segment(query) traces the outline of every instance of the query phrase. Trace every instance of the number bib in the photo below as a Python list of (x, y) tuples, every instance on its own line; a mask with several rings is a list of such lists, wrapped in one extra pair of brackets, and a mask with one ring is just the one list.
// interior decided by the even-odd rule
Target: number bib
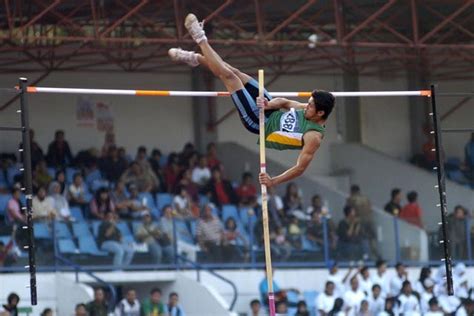
[(286, 112), (281, 116), (280, 123), (280, 130), (284, 132), (295, 132), (299, 131), (299, 128), (298, 119), (294, 108), (293, 108)]

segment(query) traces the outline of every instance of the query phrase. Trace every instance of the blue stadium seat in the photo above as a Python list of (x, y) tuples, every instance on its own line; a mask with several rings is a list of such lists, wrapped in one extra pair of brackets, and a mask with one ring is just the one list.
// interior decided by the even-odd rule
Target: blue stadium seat
[(316, 308), (315, 301), (318, 295), (318, 292), (316, 291), (304, 291), (303, 293), (304, 299), (306, 303), (311, 316), (315, 316), (317, 311)]
[(91, 223), (92, 232), (95, 237), (97, 237), (98, 236), (99, 228), (102, 222), (101, 220), (93, 220)]
[(56, 174), (56, 169), (53, 167), (49, 167), (47, 168), (49, 176), (54, 179)]
[(69, 238), (65, 239), (59, 239), (58, 242), (58, 249), (60, 254), (77, 254), (79, 251), (76, 246), (73, 240)]
[(66, 238), (68, 239), (72, 238), (70, 231), (67, 225), (63, 222), (60, 222), (56, 221), (54, 227), (55, 225), (55, 234), (56, 238), (60, 238), (62, 239)]
[(190, 223), (190, 227), (192, 236), (196, 239), (197, 227), (197, 220), (191, 220)]
[(321, 251), (321, 247), (312, 241), (308, 239), (305, 235), (302, 235), (301, 240), (302, 246), (302, 250), (312, 252)]
[(36, 222), (38, 223), (34, 223), (34, 235), (35, 239), (52, 239), (52, 234), (50, 229), (46, 223), (40, 222)]
[(8, 186), (7, 179), (2, 171), (1, 173), (0, 171), (0, 188), (7, 188)]
[(116, 224), (117, 227), (120, 231), (123, 237), (129, 236), (133, 236), (132, 232), (131, 232), (129, 227), (127, 223), (128, 222), (121, 221)]
[(152, 215), (154, 217), (157, 219), (159, 219), (160, 215), (160, 209), (158, 209), (153, 198), (152, 194), (151, 194), (148, 192), (143, 192), (139, 194), (139, 199), (149, 208)]
[(173, 198), (171, 194), (165, 193), (158, 193), (156, 196), (156, 204), (157, 208), (161, 211), (164, 206), (168, 204), (171, 204)]
[(23, 173), (20, 171), (18, 166), (12, 166), (7, 169), (7, 179), (9, 184), (12, 185), (13, 185), (15, 176), (20, 175)]
[(231, 204), (227, 204), (222, 206), (222, 220), (225, 225), (226, 220), (231, 217), (235, 219), (236, 224), (238, 227), (242, 226), (242, 224), (240, 220), (239, 212), (236, 206)]
[[(298, 293), (297, 293), (294, 291), (288, 291), (287, 293), (287, 297), (288, 303), (292, 304), (296, 304), (299, 300)], [(295, 313), (291, 314), (289, 315), (295, 315), (293, 314)]]
[(71, 209), (70, 209), (72, 217), (73, 217), (78, 221), (84, 221), (84, 217), (81, 208), (77, 207), (71, 207)]
[(11, 198), (11, 195), (9, 194), (0, 194), (0, 215), (6, 214), (6, 207), (7, 209), (8, 202)]
[(194, 244), (194, 239), (190, 232), (186, 223), (184, 220), (176, 219), (175, 222), (176, 232), (177, 238), (185, 242), (190, 244)]
[(99, 249), (96, 242), (94, 238), (90, 236), (83, 236), (85, 237), (81, 237), (78, 239), (79, 247), (79, 251), (84, 254), (88, 254), (96, 256), (108, 256), (108, 253), (100, 250)]
[(209, 197), (206, 195), (204, 195), (200, 194), (199, 197), (199, 204), (201, 207), (208, 203), (209, 203)]
[(86, 222), (75, 222), (77, 223), (73, 223), (72, 229), (73, 227), (73, 232), (74, 236), (78, 238), (82, 236), (91, 236), (91, 232)]
[(241, 208), (239, 213), (240, 215), (241, 222), (248, 232), (251, 228), (252, 229), (257, 221), (257, 217), (255, 213), (255, 211), (253, 215), (248, 214), (250, 213), (248, 212), (252, 209), (250, 208)]
[(132, 224), (132, 231), (134, 235), (135, 235), (142, 224), (142, 222), (140, 221), (133, 221)]
[(75, 168), (67, 167), (66, 170), (66, 181), (69, 185), (70, 184), (73, 182), (73, 177), (75, 173), (80, 172), (80, 170)]

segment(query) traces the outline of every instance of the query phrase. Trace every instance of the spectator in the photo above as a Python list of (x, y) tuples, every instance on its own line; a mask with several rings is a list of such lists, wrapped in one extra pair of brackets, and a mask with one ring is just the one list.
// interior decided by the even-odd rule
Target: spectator
[(75, 306), (75, 312), (74, 316), (88, 316), (87, 308), (85, 304), (81, 303), (80, 303)]
[(329, 211), (324, 205), (324, 203), (321, 197), (321, 196), (316, 194), (316, 195), (313, 196), (311, 200), (311, 204), (307, 209), (306, 213), (310, 218), (314, 211), (320, 212), (322, 215), (326, 215), (330, 212)]
[(385, 205), (384, 210), (388, 213), (394, 216), (399, 216), (400, 213), (402, 208), (401, 205), (402, 197), (402, 193), (400, 189), (398, 188), (394, 188), (391, 192), (391, 200)]
[(196, 152), (195, 146), (191, 142), (187, 142), (183, 147), (183, 149), (181, 153), (179, 153), (179, 157), (178, 155), (179, 160), (178, 162), (181, 167), (186, 168), (194, 168), (194, 166), (189, 166), (188, 164), (189, 160)]
[(169, 194), (175, 192), (178, 181), (178, 177), (180, 172), (179, 159), (178, 155), (176, 153), (172, 153), (168, 156), (168, 160), (167, 165), (164, 171), (165, 178), (167, 190)]
[[(451, 255), (454, 258), (458, 260), (466, 259), (467, 255), (466, 239), (467, 237), (466, 225), (467, 213), (466, 209), (462, 205), (457, 205), (454, 209), (453, 213), (448, 216), (447, 224), (447, 228), (449, 236), (450, 241), (449, 243)], [(440, 235), (442, 232), (440, 226), (440, 228)]]
[(108, 305), (105, 299), (105, 295), (103, 289), (101, 288), (96, 288), (94, 291), (94, 300), (85, 305), (87, 306), (86, 307), (88, 314), (89, 312), (89, 316), (108, 316)]
[(390, 280), (387, 273), (386, 272), (387, 264), (385, 260), (378, 260), (376, 263), (376, 271), (372, 276), (372, 284), (381, 286), (381, 294), (383, 297), (387, 296), (390, 292)]
[(150, 292), (150, 297), (142, 302), (141, 306), (141, 310), (142, 316), (166, 316), (165, 307), (161, 300), (162, 291), (158, 288), (153, 288)]
[(356, 212), (354, 208), (350, 206), (346, 206), (344, 210), (345, 219), (341, 220), (338, 226), (337, 232), (339, 239), (338, 245), (340, 254), (345, 254), (347, 260), (356, 260), (361, 258), (363, 252), (362, 241), (363, 243), (362, 230), (360, 219), (356, 216)]
[(369, 268), (366, 266), (362, 266), (359, 270), (358, 281), (359, 279), (359, 287), (362, 292), (364, 292), (367, 297), (370, 293), (371, 293), (373, 284), (371, 280), (370, 275)]
[(422, 220), (422, 211), (417, 201), (418, 196), (417, 192), (413, 191), (409, 192), (408, 192), (407, 196), (408, 204), (403, 207), (400, 214), (400, 218), (403, 219), (408, 222), (419, 227), (419, 228), (423, 229)]
[(396, 308), (396, 298), (392, 297), (388, 297), (390, 298), (386, 298), (385, 303), (384, 310), (378, 315), (381, 316), (394, 316), (399, 314), (395, 312)]
[(54, 181), (50, 183), (49, 188), (49, 195), (53, 201), (53, 207), (57, 210), (59, 219), (69, 222), (70, 221), (74, 221), (76, 220), (72, 217), (68, 202), (66, 198), (61, 193), (61, 186), (58, 182)]
[(297, 303), (297, 310), (295, 316), (310, 316), (310, 313), (307, 307), (306, 302), (302, 300)]
[(150, 213), (145, 213), (143, 217), (142, 225), (138, 229), (136, 233), (136, 237), (138, 241), (146, 243), (151, 254), (154, 262), (157, 264), (163, 263), (163, 256), (166, 262), (171, 262), (173, 255), (173, 246), (170, 238), (168, 234), (161, 232), (158, 225), (152, 222), (152, 219)]
[[(311, 241), (313, 245), (323, 250), (324, 244), (324, 227), (322, 213), (319, 211), (314, 211), (311, 215), (311, 221), (307, 223), (306, 235), (307, 239)], [(333, 223), (330, 219), (326, 219), (326, 223), (328, 231), (328, 239), (329, 245), (332, 250), (335, 250), (337, 245), (337, 237), (336, 230)]]
[(399, 295), (402, 288), (403, 283), (408, 280), (407, 279), (407, 274), (408, 276), (405, 266), (401, 263), (397, 263), (395, 267), (396, 271), (396, 275), (392, 277), (391, 281), (390, 282), (390, 295), (388, 296), (395, 297)]
[(220, 169), (214, 168), (212, 171), (212, 178), (210, 182), (206, 191), (210, 194), (210, 201), (219, 207), (226, 204), (237, 204), (238, 200), (237, 196), (231, 184), (228, 180), (223, 179)]
[(211, 170), (215, 168), (220, 168), (221, 164), (221, 163), (217, 156), (217, 148), (215, 143), (212, 142), (207, 145), (207, 159), (208, 165)]
[[(287, 218), (290, 214), (301, 217), (303, 212), (302, 213), (303, 208), (301, 196), (298, 187), (295, 182), (290, 182), (287, 186), (285, 195), (283, 199), (285, 214)], [(304, 216), (301, 218), (304, 219)]]
[(128, 155), (124, 147), (119, 147), (118, 150), (118, 154), (119, 158), (125, 160), (129, 165), (132, 161), (130, 155)]
[(438, 301), (435, 297), (433, 297), (428, 301), (429, 309), (423, 312), (423, 315), (426, 316), (442, 316), (446, 315), (444, 314), (439, 306)]
[(315, 300), (315, 305), (318, 309), (319, 315), (323, 316), (327, 316), (332, 309), (333, 309), (335, 301), (337, 297), (334, 292), (335, 290), (335, 286), (334, 282), (330, 281), (326, 281), (324, 292), (318, 295)]
[(224, 234), (223, 233), (223, 226), (221, 221), (216, 217), (212, 213), (212, 207), (208, 204), (203, 207), (202, 217), (198, 220), (197, 229), (197, 238), (199, 245), (201, 249), (205, 254), (207, 260), (211, 262), (221, 262), (222, 258), (222, 242)]
[(134, 161), (130, 165), (128, 169), (122, 174), (120, 180), (125, 182), (126, 185), (135, 184), (138, 188), (139, 192), (156, 192), (158, 185), (158, 180), (150, 168), (144, 169), (138, 162)]
[(92, 200), (90, 204), (90, 211), (93, 218), (98, 219), (104, 219), (106, 213), (110, 212), (115, 213), (115, 205), (112, 200), (108, 188), (103, 187), (96, 191), (95, 197)]
[(457, 311), (455, 315), (456, 316), (468, 316), (474, 315), (474, 301), (470, 298), (466, 299), (465, 299), (460, 307)]
[(381, 286), (378, 284), (374, 284), (371, 289), (371, 293), (368, 297), (369, 308), (372, 315), (379, 315), (384, 309), (385, 300), (382, 294)]
[(290, 242), (286, 239), (286, 230), (282, 227), (276, 227), (274, 231), (270, 232), (271, 248), (272, 252), (274, 253), (276, 257), (282, 261), (285, 261), (289, 259), (291, 255), (292, 249)]
[(190, 169), (186, 169), (181, 173), (178, 188), (181, 187), (185, 189), (190, 197), (193, 204), (198, 204), (199, 200), (199, 188), (196, 183), (193, 182), (192, 177), (192, 170)]
[(402, 314), (406, 315), (410, 315), (414, 313), (419, 313), (422, 311), (421, 310), (418, 299), (412, 292), (411, 283), (407, 280), (406, 279), (403, 283), (400, 295), (398, 296), (398, 300), (400, 305), (399, 308), (399, 312)]
[(54, 181), (58, 182), (60, 186), (60, 194), (67, 198), (67, 190), (66, 175), (64, 169), (58, 169), (56, 172), (55, 176)]
[(193, 210), (193, 206), (191, 198), (188, 193), (183, 186), (179, 186), (178, 189), (178, 194), (174, 196), (173, 201), (173, 206), (174, 208), (177, 212), (180, 217), (187, 219), (192, 218), (194, 217)]
[(55, 133), (55, 140), (49, 144), (48, 149), (47, 156), (46, 160), (47, 160), (49, 166), (54, 167), (65, 167), (73, 162), (73, 157), (68, 143), (65, 139), (64, 131), (58, 129)]
[(127, 168), (127, 161), (123, 158), (119, 157), (117, 146), (113, 145), (108, 148), (107, 153), (99, 162), (99, 168), (105, 179), (112, 183), (116, 183), (120, 178)]
[(42, 186), (43, 186), (47, 187), (52, 180), (52, 178), (49, 173), (46, 163), (43, 159), (37, 163), (33, 172), (33, 187), (37, 189), (38, 188)]
[(472, 132), (470, 141), (466, 144), (464, 149), (465, 151), (465, 162), (467, 169), (468, 173), (468, 177), (473, 183), (474, 179), (474, 132), (473, 134)]
[(43, 316), (53, 316), (53, 312), (51, 308), (45, 308), (40, 315)]
[(46, 187), (40, 187), (37, 192), (37, 194), (33, 197), (32, 202), (32, 207), (33, 219), (38, 220), (44, 220), (51, 221), (58, 217), (59, 213), (55, 207), (54, 198), (46, 196)]
[(151, 167), (148, 160), (147, 150), (145, 146), (142, 146), (138, 147), (136, 155), (135, 160), (142, 168), (146, 173), (147, 170), (151, 170)]
[(160, 150), (158, 149), (153, 149), (149, 162), (150, 166), (156, 177), (158, 181), (158, 192), (167, 192), (165, 177), (163, 169), (161, 167), (161, 160), (162, 154)]
[(242, 255), (238, 245), (246, 245), (247, 243), (246, 239), (243, 237), (237, 228), (236, 220), (232, 217), (229, 217), (225, 223), (225, 228), (223, 233), (222, 250), (222, 254), (225, 262), (234, 262), (242, 258)]
[(136, 291), (133, 289), (128, 289), (126, 293), (126, 297), (120, 301), (117, 305), (115, 309), (115, 316), (140, 316), (140, 303), (136, 297)]
[(345, 306), (349, 311), (349, 315), (357, 315), (357, 313), (362, 302), (362, 301), (366, 299), (366, 295), (360, 290), (359, 286), (359, 282), (357, 276), (353, 276), (350, 280), (350, 288), (345, 292), (344, 297)]
[(360, 219), (361, 229), (362, 235), (368, 243), (371, 254), (375, 259), (380, 259), (381, 257), (378, 251), (376, 238), (375, 227), (373, 220), (373, 212), (372, 208), (371, 203), (367, 196), (363, 195), (358, 185), (352, 185), (350, 191), (350, 196), (347, 201), (347, 205), (351, 206), (355, 209), (357, 217)]
[[(419, 293), (419, 297), (420, 305), (422, 313), (427, 313), (431, 310), (430, 302), (434, 297), (435, 299), (434, 292), (434, 286), (435, 284), (433, 280), (429, 278), (428, 278), (424, 280), (423, 285), (424, 291), (421, 293)], [(436, 299), (436, 305), (438, 305), (438, 301)]]
[(183, 168), (191, 170), (191, 171), (198, 165), (199, 161), (199, 155), (197, 151), (193, 150), (186, 160), (184, 166), (183, 164)]
[(370, 314), (369, 307), (369, 302), (365, 299), (360, 303), (360, 307), (357, 313), (358, 316), (373, 316)]
[(300, 225), (299, 220), (296, 216), (292, 215), (289, 218), (289, 223), (287, 229), (288, 240), (292, 247), (296, 249), (301, 250), (302, 249), (302, 245), (301, 240), (303, 235), (303, 231)]
[(19, 315), (19, 314), (17, 306), (20, 300), (19, 296), (15, 293), (10, 293), (7, 298), (7, 304), (3, 305), (0, 308), (0, 315), (11, 316), (15, 316)]
[(421, 295), (424, 291), (425, 292), (424, 282), (425, 280), (430, 278), (431, 274), (431, 268), (428, 266), (424, 266), (426, 267), (422, 267), (420, 271), (420, 275), (418, 280), (413, 287), (413, 290), (419, 294)]
[(251, 173), (249, 172), (245, 172), (242, 176), (242, 181), (240, 185), (237, 189), (237, 194), (239, 198), (239, 204), (242, 206), (254, 206), (256, 201), (257, 194), (257, 190), (256, 187), (253, 182), (253, 178)]
[(115, 213), (109, 211), (105, 213), (104, 220), (99, 227), (98, 240), (98, 244), (101, 250), (109, 252), (114, 254), (113, 265), (118, 268), (121, 267), (125, 267), (130, 265), (133, 259), (134, 255), (134, 250), (132, 245), (127, 242), (123, 240), (122, 235), (120, 231), (116, 225), (116, 217)]
[(170, 316), (185, 316), (185, 313), (182, 307), (178, 304), (179, 302), (179, 297), (177, 293), (175, 292), (173, 292), (169, 294), (169, 299), (167, 307), (169, 315)]
[[(284, 289), (280, 288), (274, 277), (276, 270), (272, 268), (272, 274), (273, 290), (276, 304), (280, 302), (287, 302), (287, 293), (290, 291), (298, 293), (300, 292), (296, 289), (290, 289), (292, 288)], [(262, 280), (259, 285), (259, 291), (261, 296), (261, 300), (267, 307), (268, 305), (268, 283), (266, 273), (265, 276)]]
[(264, 314), (264, 313), (261, 308), (261, 304), (259, 300), (257, 299), (255, 299), (250, 302), (250, 311), (248, 314), (248, 316), (263, 316)]
[[(284, 206), (282, 198), (277, 194), (275, 188), (273, 187), (269, 187), (268, 189), (267, 187), (268, 199), (268, 208), (270, 219), (278, 226), (283, 226), (286, 222), (284, 210)], [(260, 205), (261, 203), (261, 197), (260, 199)]]
[(129, 199), (130, 203), (129, 206), (130, 216), (133, 218), (138, 218), (142, 217), (145, 213), (149, 213), (151, 210), (148, 208), (146, 198), (140, 199), (138, 190), (137, 186), (132, 183), (129, 187), (130, 196)]
[[(166, 235), (168, 237), (163, 237), (169, 239), (171, 245), (174, 245), (173, 223), (173, 210), (171, 206), (169, 205), (165, 205), (162, 210), (162, 216), (158, 225), (158, 229), (160, 230), (162, 235)], [(171, 251), (173, 251), (170, 255), (172, 258), (174, 255), (174, 249), (175, 248), (171, 247)]]
[(344, 300), (341, 298), (337, 298), (335, 301), (334, 306), (332, 309), (328, 314), (328, 316), (346, 316), (347, 314), (343, 309), (345, 304)]
[(116, 146), (115, 137), (115, 133), (114, 135), (113, 131), (107, 131), (104, 135), (104, 143), (101, 149), (101, 157), (105, 157), (109, 154), (110, 148), (114, 147)]
[(276, 313), (279, 315), (288, 315), (288, 305), (286, 301), (279, 301), (277, 302), (276, 303)]
[(352, 271), (352, 267), (348, 269), (348, 270), (344, 277), (339, 271), (338, 264), (337, 262), (332, 262), (332, 263), (329, 269), (329, 274), (327, 280), (333, 282), (335, 286), (335, 291), (334, 293), (336, 297), (342, 297), (345, 291), (345, 284), (350, 275)]
[(130, 205), (131, 207), (132, 202), (129, 198), (126, 191), (125, 184), (123, 181), (118, 181), (115, 186), (114, 190), (112, 191), (111, 196), (112, 201), (115, 205), (116, 211), (121, 218), (130, 218), (131, 216)]
[(7, 267), (13, 265), (16, 261), (16, 256), (14, 252), (12, 251), (15, 245), (15, 237), (17, 228), (16, 224), (12, 226), (12, 231), (10, 241), (6, 244), (2, 241), (0, 241), (0, 267)]
[[(30, 141), (31, 157), (31, 161), (32, 169), (35, 169), (36, 165), (41, 161), (44, 160), (44, 154), (42, 149), (39, 145), (34, 139), (35, 133), (33, 129), (30, 129), (29, 132)], [(23, 155), (23, 151), (21, 150), (20, 151), (20, 157), (21, 161), (24, 161)], [(24, 149), (23, 148), (23, 143), (19, 143), (19, 149)]]
[(211, 172), (208, 165), (207, 157), (203, 155), (202, 154), (199, 158), (199, 162), (197, 166), (192, 170), (192, 181), (195, 183), (202, 189), (206, 186), (211, 177)]
[(70, 205), (71, 206), (76, 206), (80, 207), (84, 212), (87, 207), (88, 203), (86, 195), (87, 190), (85, 185), (83, 179), (82, 175), (79, 173), (75, 173), (73, 177), (73, 183), (69, 186), (68, 193), (68, 197)]
[(9, 223), (15, 223), (20, 225), (26, 223), (26, 217), (25, 212), (22, 207), (21, 196), (21, 189), (18, 187), (14, 187), (12, 190), (12, 196), (10, 200), (9, 200), (7, 204), (6, 211), (7, 219)]

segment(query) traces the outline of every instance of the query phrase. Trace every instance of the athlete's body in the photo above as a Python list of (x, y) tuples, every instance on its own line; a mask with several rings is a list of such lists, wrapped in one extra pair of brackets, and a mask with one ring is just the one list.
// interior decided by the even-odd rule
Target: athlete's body
[(293, 179), (301, 175), (306, 169), (312, 160), (321, 143), (324, 133), (324, 125), (334, 105), (334, 96), (326, 91), (314, 91), (307, 104), (282, 98), (272, 99), (266, 91), (263, 99), (258, 98), (258, 84), (253, 78), (224, 62), (221, 58), (212, 48), (208, 42), (201, 24), (193, 14), (186, 16), (185, 25), (192, 37), (200, 47), (202, 54), (182, 50), (175, 48), (169, 49), (169, 55), (173, 60), (184, 62), (193, 67), (200, 65), (207, 67), (216, 77), (220, 78), (230, 94), (239, 113), (243, 124), (251, 132), (258, 134), (259, 130), (258, 112), (260, 107), (264, 108), (266, 117), (265, 128), (266, 146), (280, 150), (287, 149), (301, 149), (296, 165), (290, 168), (278, 176), (272, 177), (265, 173), (261, 173), (259, 177), (260, 183), (270, 187)]

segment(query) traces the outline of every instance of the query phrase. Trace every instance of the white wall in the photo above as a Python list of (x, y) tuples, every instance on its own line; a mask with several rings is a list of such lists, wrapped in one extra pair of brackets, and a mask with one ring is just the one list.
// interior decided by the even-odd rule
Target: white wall
[[(134, 154), (138, 146), (143, 144), (150, 148), (158, 147), (167, 152), (181, 149), (184, 143), (193, 139), (193, 122), (190, 98), (151, 97), (111, 96), (101, 96), (97, 95), (90, 98), (95, 101), (100, 101), (110, 104), (115, 121), (116, 140), (118, 145), (126, 147), (127, 151)], [(48, 143), (53, 139), (55, 129), (64, 129), (74, 154), (80, 149), (92, 147), (101, 148), (104, 139), (103, 132), (98, 132), (95, 127), (78, 127), (75, 114), (78, 95), (66, 95), (37, 94), (29, 96), (31, 127), (35, 129), (37, 141), (46, 151)], [(133, 89), (190, 90), (190, 76), (182, 75), (135, 74), (131, 73), (124, 74), (116, 73), (62, 73), (55, 73), (41, 82), (41, 86)], [(14, 105), (0, 113), (0, 125), (5, 126), (19, 125), (17, 110), (19, 105), (17, 101)], [(18, 134), (1, 132), (0, 137), (0, 151), (11, 151), (16, 149), (20, 138)], [(2, 75), (0, 79), (0, 87), (11, 87), (17, 84), (17, 75)], [(6, 100), (5, 96), (1, 96), (0, 100)], [(34, 78), (38, 75), (31, 75), (30, 78)]]

